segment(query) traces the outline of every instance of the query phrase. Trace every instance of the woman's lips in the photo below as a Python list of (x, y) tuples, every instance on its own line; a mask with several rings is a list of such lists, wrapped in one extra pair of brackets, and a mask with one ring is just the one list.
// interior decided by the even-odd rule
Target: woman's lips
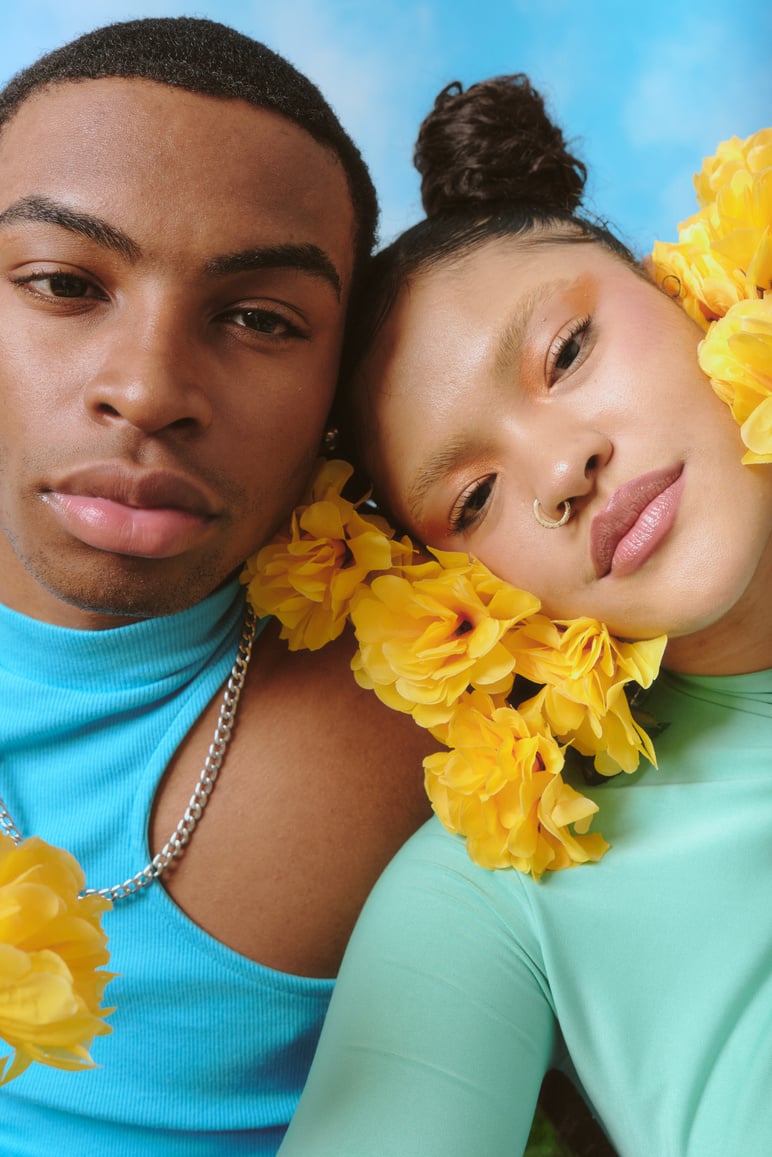
[(676, 467), (651, 472), (630, 481), (616, 491), (604, 510), (593, 519), (590, 532), (591, 557), (597, 575), (600, 579), (610, 573), (620, 577), (633, 573), (651, 556), (669, 532), (675, 519), (683, 490), (683, 463)]
[(176, 556), (195, 545), (208, 534), (215, 515), (212, 502), (202, 489), (187, 479), (165, 471), (133, 472), (122, 467), (97, 466), (76, 471), (43, 494), (44, 501), (66, 531), (84, 544), (108, 552), (146, 558), (164, 558)]

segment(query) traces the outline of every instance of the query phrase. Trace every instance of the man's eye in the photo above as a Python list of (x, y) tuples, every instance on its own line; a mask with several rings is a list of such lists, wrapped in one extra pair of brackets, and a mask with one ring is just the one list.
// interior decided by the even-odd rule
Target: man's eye
[(303, 336), (299, 328), (281, 314), (274, 311), (263, 309), (242, 309), (232, 313), (232, 317), (236, 324), (264, 335), (279, 337), (288, 337)]
[(17, 285), (29, 286), (31, 291), (41, 297), (51, 297), (71, 299), (88, 298), (104, 299), (104, 296), (93, 283), (81, 276), (64, 272), (48, 273), (36, 272), (15, 280)]
[(55, 274), (46, 279), (50, 288), (50, 291), (54, 296), (72, 298), (87, 296), (92, 288), (85, 279), (67, 274)]

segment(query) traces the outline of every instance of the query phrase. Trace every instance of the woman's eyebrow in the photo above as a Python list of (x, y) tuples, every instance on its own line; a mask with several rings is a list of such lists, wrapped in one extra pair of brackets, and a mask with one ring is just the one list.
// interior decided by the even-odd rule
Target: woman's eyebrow
[(498, 337), (496, 344), (494, 358), (494, 371), (497, 377), (509, 377), (517, 367), (534, 313), (544, 302), (566, 288), (569, 283), (568, 279), (562, 278), (543, 283), (523, 294), (514, 310), (507, 319)]
[(406, 499), (409, 510), (416, 518), (420, 515), (426, 495), (436, 483), (441, 482), (447, 475), (470, 459), (487, 451), (488, 447), (480, 441), (466, 436), (462, 436), (443, 445), (417, 473), (407, 493)]

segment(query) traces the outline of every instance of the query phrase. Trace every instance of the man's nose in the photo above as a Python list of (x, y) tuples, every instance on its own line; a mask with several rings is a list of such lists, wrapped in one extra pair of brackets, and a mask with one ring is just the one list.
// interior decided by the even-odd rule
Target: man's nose
[(162, 310), (152, 316), (118, 319), (101, 337), (97, 367), (86, 388), (85, 403), (94, 420), (107, 423), (125, 422), (149, 436), (170, 430), (190, 434), (207, 428), (212, 420), (212, 400), (203, 380), (203, 349), (196, 350), (196, 339)]

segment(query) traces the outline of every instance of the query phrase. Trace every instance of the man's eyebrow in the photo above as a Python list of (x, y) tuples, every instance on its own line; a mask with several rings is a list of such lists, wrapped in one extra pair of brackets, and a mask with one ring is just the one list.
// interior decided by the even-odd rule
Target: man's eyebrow
[(17, 221), (41, 222), (55, 225), (85, 237), (100, 246), (114, 251), (129, 261), (136, 261), (141, 255), (141, 247), (126, 234), (100, 218), (73, 208), (44, 196), (25, 196), (12, 203), (0, 215), (0, 226)]
[[(83, 212), (44, 196), (25, 196), (12, 203), (0, 215), (0, 227), (15, 221), (41, 222), (55, 225), (85, 237), (103, 247), (113, 250), (131, 262), (142, 256), (141, 246), (125, 233), (98, 217)], [(304, 271), (329, 281), (339, 301), (342, 289), (341, 278), (331, 259), (318, 246), (307, 243), (255, 247), (213, 258), (206, 263), (205, 272), (216, 275), (226, 275), (253, 270), (285, 267)]]
[(451, 441), (441, 447), (417, 473), (407, 493), (407, 505), (410, 511), (416, 518), (420, 517), (424, 500), (427, 494), (437, 482), (441, 482), (447, 475), (469, 459), (485, 451), (484, 447), (466, 436), (462, 436)]
[(567, 280), (562, 278), (541, 284), (524, 294), (499, 334), (494, 357), (494, 371), (497, 377), (509, 376), (518, 363), (534, 313), (539, 306), (566, 286)]
[(227, 275), (255, 270), (277, 268), (286, 268), (303, 271), (327, 280), (332, 286), (340, 301), (342, 286), (341, 278), (332, 261), (324, 251), (314, 244), (287, 244), (270, 246), (260, 246), (216, 257), (206, 263), (206, 272), (218, 275)]

